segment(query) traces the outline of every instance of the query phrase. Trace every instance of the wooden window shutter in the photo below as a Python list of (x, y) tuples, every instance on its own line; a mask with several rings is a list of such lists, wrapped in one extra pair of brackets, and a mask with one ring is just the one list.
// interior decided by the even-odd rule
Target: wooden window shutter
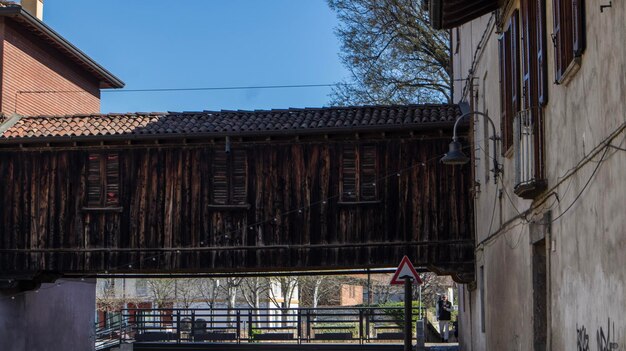
[[(500, 100), (501, 112), (500, 119), (501, 135), (505, 136), (505, 130), (507, 110), (508, 101), (509, 101), (507, 93), (507, 75), (508, 67), (507, 69), (506, 51), (507, 53), (506, 45), (507, 39), (506, 41), (507, 34), (503, 33), (498, 40), (499, 55), (500, 88)], [(502, 151), (503, 153), (506, 151), (504, 147)]]
[(102, 193), (104, 180), (102, 176), (101, 163), (101, 154), (89, 154), (88, 158), (87, 173), (87, 207), (100, 207), (102, 204), (103, 195)]
[(119, 205), (120, 179), (120, 168), (119, 155), (116, 153), (103, 154), (99, 153), (88, 154), (87, 171), (87, 195), (86, 206), (94, 208), (103, 207), (111, 207)]
[(228, 203), (228, 157), (227, 153), (222, 150), (216, 150), (214, 153), (212, 168), (212, 203), (224, 205)]
[(105, 206), (115, 206), (119, 204), (119, 154), (106, 154), (106, 179), (105, 194), (106, 192)]
[(357, 196), (356, 192), (357, 176), (356, 151), (354, 146), (344, 146), (342, 151), (341, 174), (341, 192), (343, 201), (357, 201)]
[(573, 55), (577, 57), (581, 56), (584, 51), (586, 44), (584, 26), (585, 17), (584, 16), (584, 0), (572, 0), (572, 25)]
[(521, 110), (521, 99), (520, 70), (520, 46), (519, 23), (519, 14), (517, 10), (515, 10), (511, 19), (511, 49), (512, 71), (511, 87), (512, 91), (512, 95), (511, 97), (513, 110), (511, 116), (511, 124), (514, 114)]
[(553, 39), (553, 43), (555, 50), (555, 81), (558, 81), (563, 74), (564, 68), (562, 64), (563, 58), (561, 54), (562, 38), (561, 14), (562, 8), (562, 4), (560, 3), (564, 0), (553, 0)]
[(376, 178), (377, 152), (375, 145), (366, 145), (362, 147), (360, 157), (360, 178), (361, 182), (360, 187), (360, 201), (366, 201), (374, 200), (377, 198), (376, 193)]
[(546, 39), (545, 35), (546, 33), (545, 2), (542, 0), (534, 0), (536, 7), (536, 37), (537, 59), (537, 95), (539, 106), (546, 106), (548, 99), (547, 63), (546, 54)]
[(231, 167), (232, 173), (231, 199), (230, 204), (245, 204), (247, 201), (247, 156), (245, 150), (233, 150), (232, 155), (232, 165)]
[(515, 113), (521, 109), (520, 60), (518, 18), (518, 11), (515, 10), (508, 23), (507, 28), (502, 36), (500, 44), (500, 55), (501, 77), (501, 98), (502, 115), (501, 124), (503, 139), (503, 154), (513, 145), (513, 121)]
[(534, 49), (533, 22), (535, 18), (532, 13), (532, 9), (531, 2), (534, 0), (522, 0), (521, 5), (522, 14), (521, 27), (521, 42), (522, 70), (522, 84), (523, 108), (526, 109), (533, 107), (534, 97), (533, 85), (535, 81), (533, 76), (535, 72), (534, 68)]

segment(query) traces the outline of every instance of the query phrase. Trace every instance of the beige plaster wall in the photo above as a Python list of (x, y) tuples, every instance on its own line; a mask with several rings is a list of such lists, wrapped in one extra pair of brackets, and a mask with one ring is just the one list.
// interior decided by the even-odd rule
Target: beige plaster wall
[[(548, 290), (549, 350), (576, 350), (581, 340), (589, 350), (626, 349), (626, 206), (626, 152), (609, 148), (588, 186), (583, 191), (602, 155), (603, 151), (572, 173), (577, 165), (588, 159), (592, 150), (626, 123), (626, 5), (622, 2), (615, 2), (601, 13), (598, 2), (586, 1), (586, 23), (587, 45), (579, 71), (573, 74), (569, 83), (563, 85), (549, 84), (549, 101), (545, 111), (546, 160), (548, 189), (557, 192), (559, 200), (547, 193), (534, 200), (536, 204), (548, 198), (528, 219), (538, 221), (545, 212), (551, 211), (552, 218), (556, 218), (574, 203), (559, 219), (550, 224), (548, 238)], [(480, 331), (480, 303), (478, 283), (474, 291), (465, 286), (463, 292), (471, 305), (461, 318), (464, 350), (532, 350), (533, 326), (532, 270), (529, 225), (519, 219), (506, 223), (534, 203), (520, 198), (513, 193), (514, 163), (512, 156), (499, 158), (504, 164), (503, 186), (497, 191), (492, 179), (487, 179), (485, 148), (489, 146), (484, 141), (484, 122), (478, 118), (474, 134), (476, 180), (480, 183), (476, 199), (476, 237), (479, 244), (491, 234), (494, 239), (478, 247), (477, 268), (484, 264), (486, 300), (486, 334)], [(466, 90), (465, 99), (472, 100), (474, 110), (489, 113), (499, 129), (499, 82), (497, 36), (496, 29), (491, 27), (486, 44), (479, 52), (471, 92)], [(459, 28), (461, 46), (453, 58), (455, 79), (466, 78), (479, 41), (487, 25), (490, 14)], [(554, 81), (554, 50), (548, 41), (548, 79)], [(547, 1), (547, 35), (552, 33), (552, 1)], [(464, 81), (456, 81), (454, 98), (461, 99)], [(611, 142), (624, 148), (626, 132), (622, 132)], [(451, 43), (456, 44), (456, 29)]]

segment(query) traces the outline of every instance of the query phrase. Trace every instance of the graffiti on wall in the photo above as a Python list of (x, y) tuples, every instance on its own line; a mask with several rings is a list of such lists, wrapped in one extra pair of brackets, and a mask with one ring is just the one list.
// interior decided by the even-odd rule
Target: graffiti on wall
[(589, 336), (584, 326), (578, 327), (578, 324), (577, 326), (577, 350), (580, 351), (589, 351)]
[(615, 341), (615, 323), (613, 322), (611, 329), (611, 322), (610, 317), (608, 320), (606, 333), (601, 326), (597, 333), (597, 341), (598, 351), (609, 351), (618, 350), (619, 346)]
[[(615, 322), (611, 323), (611, 319), (608, 318), (606, 329), (602, 326), (599, 327), (596, 332), (597, 351), (619, 351), (619, 345), (616, 341), (615, 326)], [(591, 351), (589, 341), (589, 335), (585, 326), (583, 325), (580, 326), (576, 325), (577, 351)]]

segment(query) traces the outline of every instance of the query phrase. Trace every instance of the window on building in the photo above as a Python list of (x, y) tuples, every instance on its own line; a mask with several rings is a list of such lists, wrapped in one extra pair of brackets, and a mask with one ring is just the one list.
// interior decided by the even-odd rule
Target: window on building
[(513, 140), (515, 159), (515, 192), (518, 196), (530, 199), (541, 193), (545, 188), (543, 160), (543, 112), (542, 108), (547, 102), (547, 89), (545, 49), (545, 5), (543, 1), (537, 0), (522, 0), (520, 4), (521, 10), (521, 50), (522, 72), (521, 76), (522, 96), (522, 106), (521, 111), (515, 114), (513, 122)]
[(247, 201), (247, 155), (245, 150), (233, 150), (227, 153), (223, 150), (216, 150), (214, 154), (212, 166), (212, 187), (211, 198), (212, 204), (219, 205), (244, 205)]
[(119, 206), (119, 196), (120, 184), (119, 186), (120, 170), (119, 155), (116, 153), (92, 153), (88, 155), (87, 176), (87, 193), (86, 206), (92, 208), (98, 208), (115, 207)]
[(524, 109), (531, 109), (543, 106), (547, 103), (547, 81), (546, 77), (547, 67), (546, 61), (545, 18), (545, 2), (540, 0), (521, 0), (521, 6), (522, 28), (521, 33), (522, 63), (522, 71), (523, 103)]
[(377, 151), (375, 145), (348, 145), (343, 147), (341, 158), (341, 199), (346, 202), (373, 201), (377, 199), (377, 190), (376, 186), (377, 172)]
[(501, 112), (501, 123), (503, 142), (503, 154), (513, 145), (513, 120), (515, 115), (521, 108), (520, 62), (518, 18), (518, 12), (516, 9), (513, 14), (509, 19), (499, 41), (500, 90)]
[(553, 32), (553, 38), (555, 50), (555, 76), (557, 84), (562, 82), (567, 74), (575, 64), (576, 58), (581, 57), (585, 47), (584, 12), (584, 0), (553, 0), (554, 25)]
[(484, 334), (486, 332), (485, 309), (485, 285), (484, 278), (485, 280), (484, 270), (484, 266), (480, 266), (479, 271), (479, 283), (480, 305), (480, 310), (481, 326), (481, 330)]

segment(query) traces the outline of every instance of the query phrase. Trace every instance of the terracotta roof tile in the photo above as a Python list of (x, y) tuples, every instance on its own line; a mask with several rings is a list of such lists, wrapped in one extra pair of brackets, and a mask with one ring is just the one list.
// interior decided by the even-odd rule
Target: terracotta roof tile
[[(460, 112), (458, 105), (405, 105), (403, 106), (369, 106), (314, 108), (259, 111), (221, 111), (150, 113), (107, 114), (52, 116), (38, 116), (22, 117), (0, 136), (0, 140), (6, 141), (27, 138), (65, 138), (69, 137), (92, 138), (113, 135), (151, 135), (228, 134), (232, 135), (245, 134), (281, 134), (288, 130), (297, 133), (316, 133), (328, 130), (336, 130), (357, 131), (379, 126), (382, 131), (388, 127), (417, 126), (438, 123), (453, 123)], [(0, 116), (0, 125), (9, 120), (6, 116)]]

